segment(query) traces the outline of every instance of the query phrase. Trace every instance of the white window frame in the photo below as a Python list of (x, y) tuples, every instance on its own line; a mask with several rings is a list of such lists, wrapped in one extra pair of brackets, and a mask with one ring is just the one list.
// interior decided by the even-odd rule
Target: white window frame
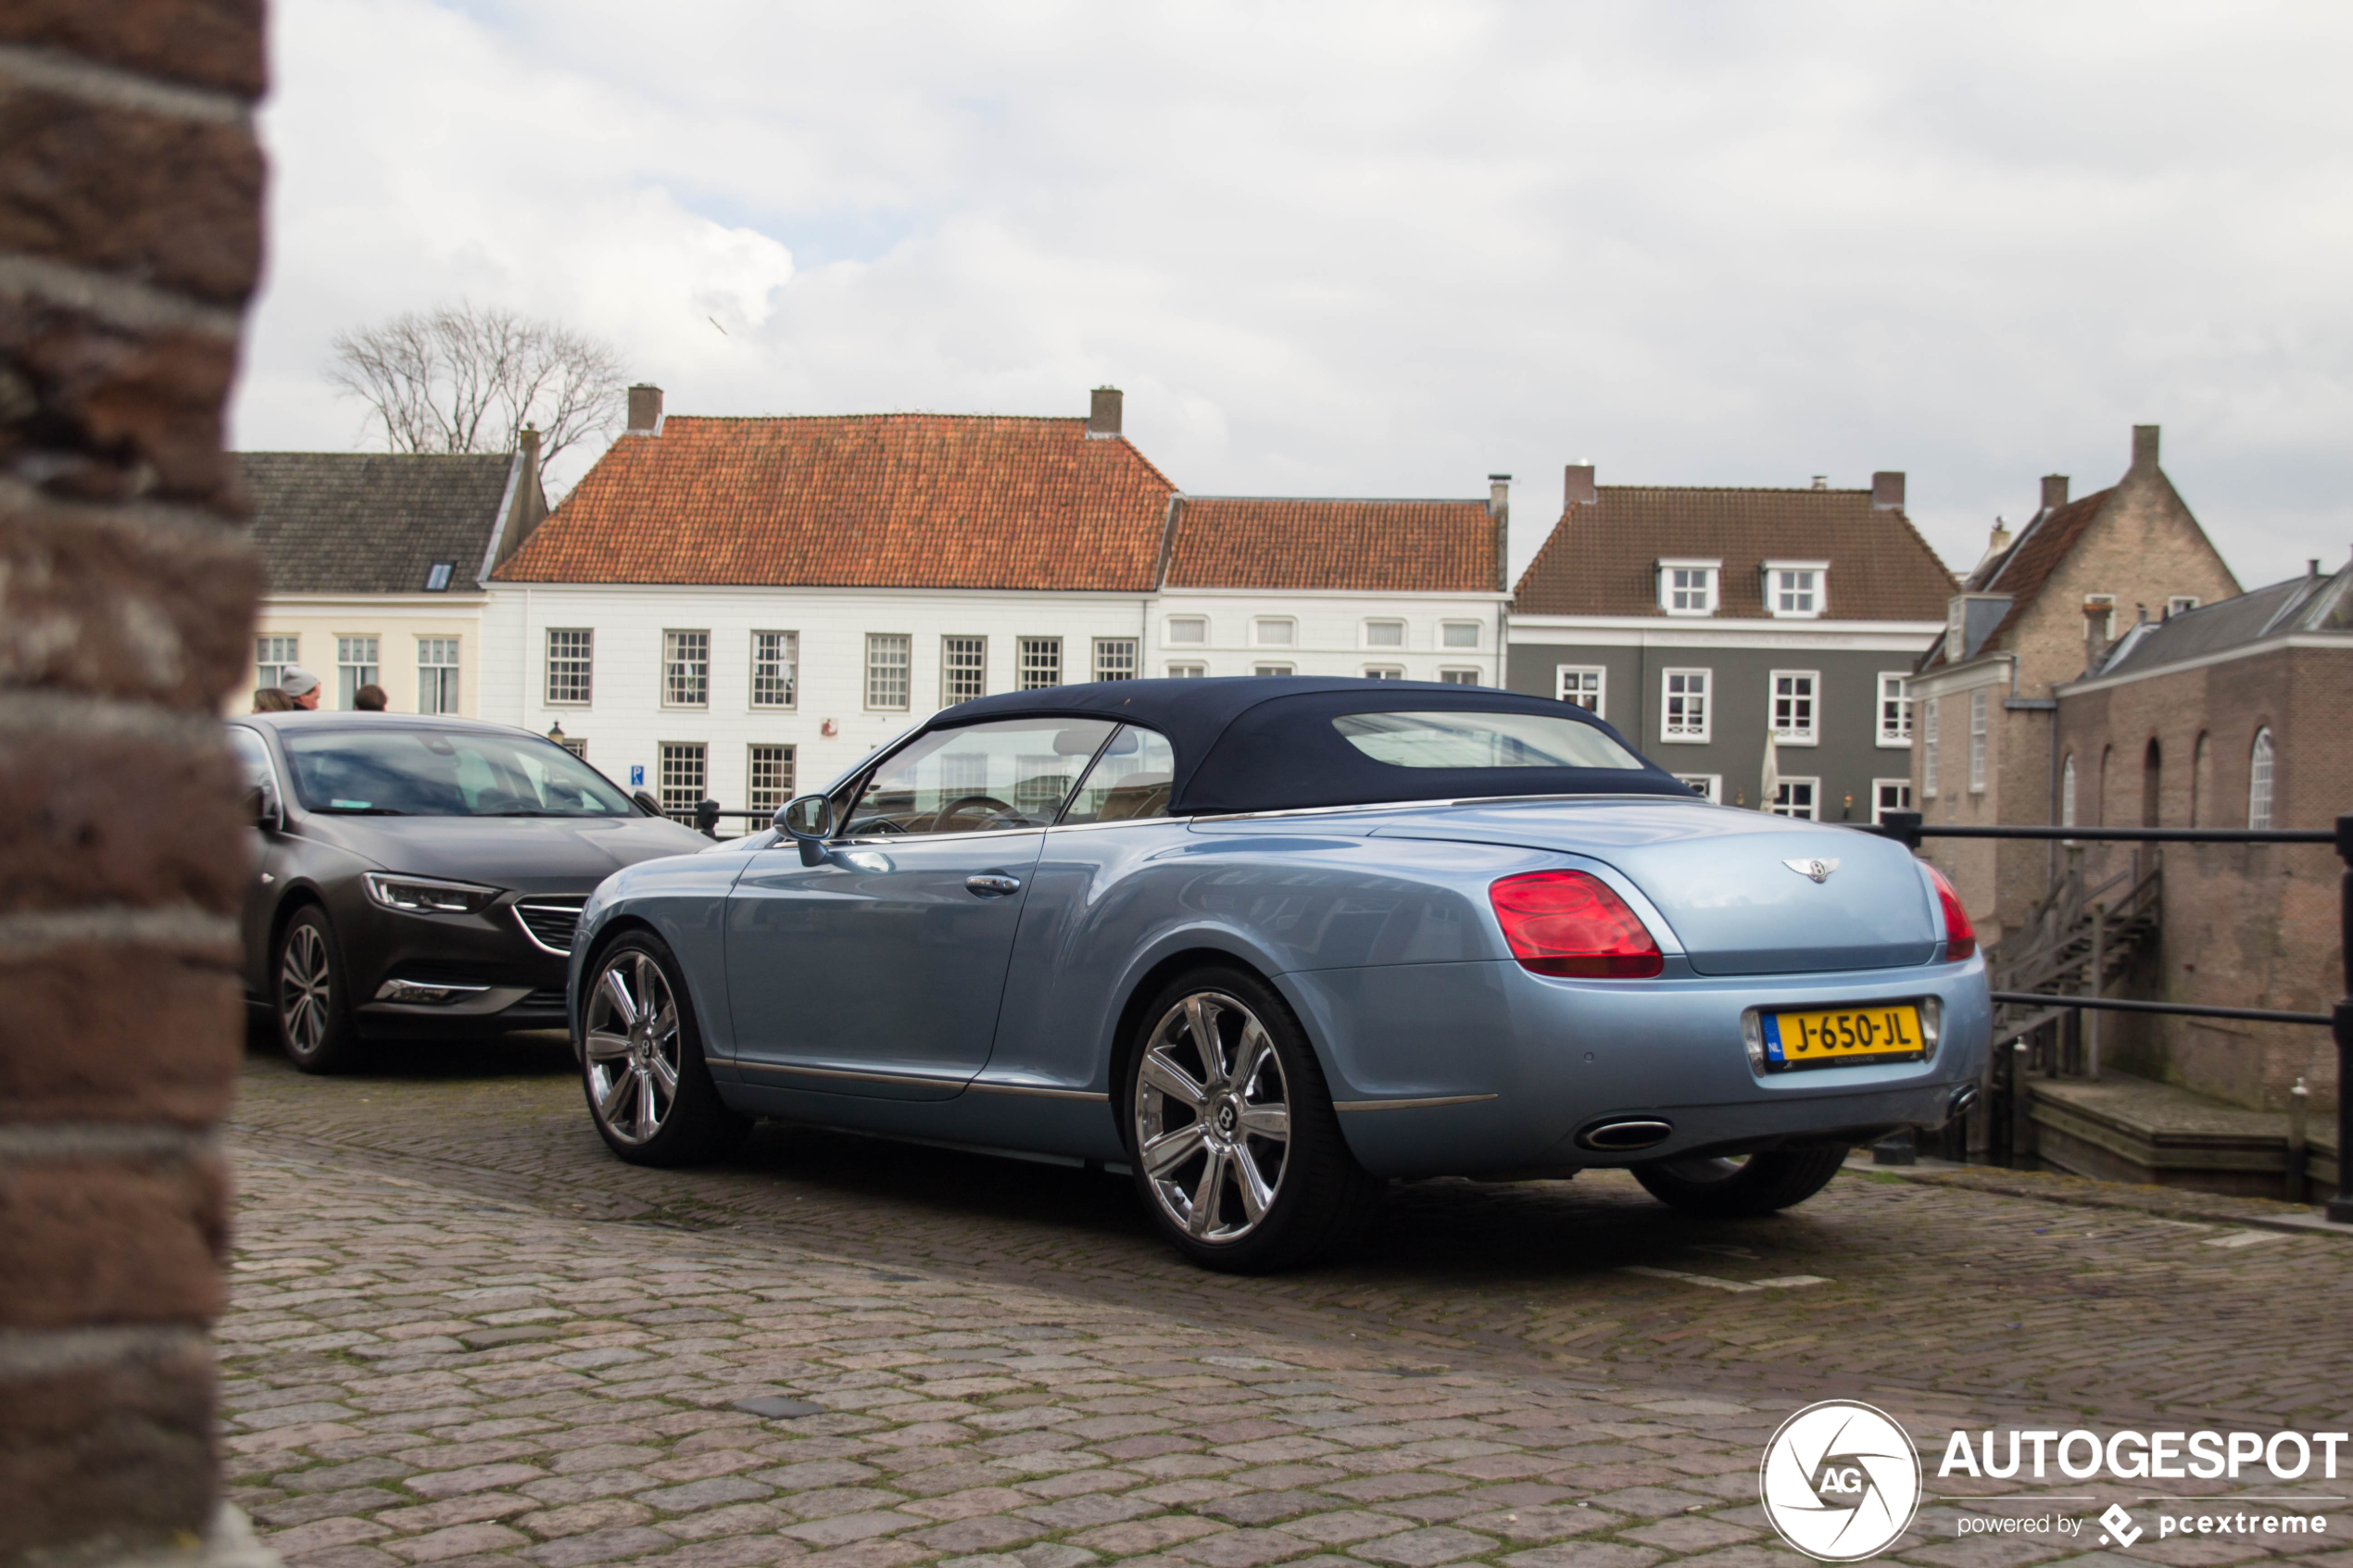
[[(1061, 636), (1030, 635), (1016, 638), (1015, 689), (1023, 691), (1052, 688), (1065, 684), (1064, 641)], [(1034, 680), (1033, 676), (1051, 672), (1051, 680)]]
[(2169, 618), (2174, 615), (2186, 613), (2198, 608), (2201, 602), (2200, 597), (2195, 595), (2174, 595), (2168, 597), (2167, 613)]
[(2078, 826), (2078, 775), (2073, 753), (2070, 752), (2064, 757), (2061, 782), (2060, 825), (2064, 827)]
[(459, 673), (462, 662), (461, 638), (454, 635), (420, 635), (415, 638), (417, 652), (417, 710), (420, 714), (458, 715), (460, 709)]
[[(765, 808), (771, 813), (792, 798), (797, 778), (797, 747), (791, 744), (754, 743), (747, 746), (747, 759), (745, 807), (756, 811)], [(781, 783), (764, 785), (759, 781), (762, 764), (781, 764)], [(755, 817), (747, 821), (745, 833), (759, 832), (765, 824)], [(762, 758), (761, 753), (782, 754)]]
[(1136, 679), (1140, 673), (1140, 640), (1134, 637), (1096, 637), (1092, 642), (1093, 663), (1093, 679), (1098, 683)]
[(1482, 684), (1480, 678), (1482, 671), (1475, 668), (1445, 667), (1439, 671), (1439, 680), (1441, 684), (1469, 686), (1478, 686)]
[[(865, 638), (865, 655), (862, 671), (863, 705), (866, 711), (897, 712), (912, 710), (912, 634), (868, 633)], [(888, 698), (891, 678), (895, 673), (899, 701), (877, 700), (878, 696)]]
[(360, 687), (371, 684), (381, 684), (381, 635), (359, 633), (336, 635), (337, 653), (336, 671), (340, 709), (350, 710), (356, 707), (356, 694)]
[[(1912, 780), (1907, 776), (1900, 778), (1875, 778), (1871, 781), (1872, 823), (1876, 826), (1882, 822), (1885, 812), (1889, 810), (1909, 810), (1914, 809)], [(1903, 798), (1899, 804), (1890, 805), (1881, 800), (1882, 792), (1889, 789), (1901, 790)]]
[(2113, 641), (2116, 635), (2117, 596), (2109, 593), (2088, 593), (2083, 596), (2084, 608), (2105, 608), (2106, 613), (2102, 634), (2104, 640)]
[(1925, 699), (1919, 714), (1921, 742), (1922, 773), (1921, 798), (1935, 799), (1939, 793), (1938, 769), (1939, 761), (1939, 697), (1931, 696)]
[[(1772, 814), (1787, 817), (1793, 820), (1820, 821), (1821, 790), (1819, 777), (1784, 776), (1778, 781), (1778, 792), (1775, 799), (1768, 808)], [(1801, 786), (1809, 796), (1805, 810), (1799, 810), (1791, 799)], [(1784, 801), (1792, 801), (1785, 808)]]
[[(1372, 617), (1363, 621), (1360, 627), (1361, 646), (1366, 649), (1394, 649), (1402, 651), (1407, 646), (1408, 625), (1404, 619), (1393, 617)], [(1395, 641), (1380, 641), (1376, 639), (1376, 629), (1395, 633)]]
[(1908, 690), (1908, 673), (1904, 671), (1879, 671), (1875, 678), (1875, 703), (1874, 711), (1876, 746), (1884, 749), (1909, 749), (1912, 743), (1913, 721), (1913, 702)]
[(1555, 668), (1555, 699), (1586, 708), (1599, 718), (1606, 718), (1605, 706), (1607, 680), (1607, 667), (1564, 664)]
[(2259, 726), (2250, 746), (2247, 827), (2254, 831), (2270, 830), (2273, 825), (2276, 797), (2276, 746), (2271, 726)]
[[(1660, 558), (1655, 564), (1658, 606), (1665, 614), (1680, 617), (1702, 617), (1715, 615), (1720, 601), (1721, 558)], [(1677, 608), (1674, 603), (1676, 594), (1696, 592), (1704, 596), (1704, 607)], [(1674, 574), (1679, 571), (1700, 571), (1703, 575), (1696, 587), (1676, 587)]]
[(1182, 679), (1198, 679), (1206, 677), (1207, 671), (1205, 663), (1189, 661), (1171, 663), (1165, 668), (1168, 678)]
[[(1252, 629), (1252, 646), (1291, 648), (1298, 646), (1298, 622), (1294, 617), (1260, 617), (1253, 620)], [(1270, 632), (1277, 628), (1282, 629), (1279, 638), (1270, 636)]]
[(1290, 676), (1296, 673), (1296, 665), (1291, 663), (1261, 663), (1253, 666), (1253, 675), (1262, 677), (1279, 676)]
[[(1768, 716), (1778, 746), (1812, 746), (1819, 745), (1821, 726), (1820, 673), (1817, 670), (1769, 670), (1768, 674)], [(1802, 696), (1793, 690), (1785, 699), (1780, 688), (1783, 682), (1806, 683)], [(1780, 723), (1785, 700), (1788, 704), (1792, 725), (1784, 729)], [(1793, 722), (1802, 714), (1806, 721), (1801, 728)]]
[(1986, 688), (1980, 687), (1971, 691), (1969, 709), (1969, 790), (1970, 794), (1982, 794), (1986, 787), (1988, 739), (1988, 693)]
[[(690, 817), (701, 799), (709, 798), (709, 746), (705, 741), (667, 741), (658, 743), (657, 755), (656, 791), (666, 815)], [(697, 782), (693, 798), (674, 807), (671, 801), (686, 787), (682, 782), (675, 793), (672, 784), (673, 760), (679, 763), (678, 775), (683, 781), (686, 772), (685, 764), (691, 759)]]
[[(1482, 623), (1476, 621), (1451, 620), (1441, 622), (1440, 646), (1444, 649), (1479, 649), (1483, 645)], [(1467, 633), (1467, 637), (1462, 637), (1457, 634)]]
[(298, 633), (258, 633), (255, 639), (257, 689), (281, 685), (284, 667), (299, 664), (300, 637)]
[(1699, 785), (1703, 787), (1695, 793), (1711, 804), (1720, 804), (1722, 776), (1718, 774), (1679, 774), (1673, 775), (1680, 782), (1688, 785)]
[[(798, 633), (794, 631), (766, 629), (752, 631), (749, 637), (750, 659), (749, 707), (762, 711), (792, 711), (798, 708)], [(763, 700), (763, 681), (773, 683), (780, 678), (783, 685), (783, 700)], [(775, 658), (763, 658), (762, 639), (778, 639), (774, 647)]]
[(1403, 680), (1405, 672), (1402, 666), (1390, 664), (1365, 665), (1363, 671), (1364, 678), (1380, 680)]
[[(1709, 744), (1712, 738), (1713, 700), (1713, 670), (1703, 667), (1663, 668), (1661, 675), (1660, 738), (1663, 744)], [(1679, 699), (1686, 705), (1686, 721), (1680, 729), (1670, 727), (1669, 716)], [(1687, 681), (1693, 676), (1700, 678), (1698, 691), (1674, 692), (1674, 684), (1680, 678)], [(1688, 707), (1695, 698), (1699, 707), (1699, 723), (1694, 734), (1688, 721)]]
[[(1209, 617), (1202, 615), (1176, 615), (1166, 618), (1164, 641), (1169, 647), (1193, 647), (1207, 646), (1209, 640)], [(1180, 634), (1180, 629), (1196, 634)]]
[[(546, 627), (543, 641), (543, 697), (545, 706), (587, 708), (593, 703), (595, 632), (592, 628)], [(577, 674), (578, 696), (558, 696), (557, 675), (560, 665), (567, 675), (565, 690), (572, 690), (571, 675)], [(568, 642), (560, 652), (558, 638), (579, 638), (576, 647)]]
[[(1771, 618), (1806, 620), (1821, 619), (1827, 612), (1827, 581), (1830, 563), (1824, 560), (1769, 559), (1761, 562), (1765, 608)], [(1806, 608), (1781, 608), (1781, 596), (1786, 592), (1809, 596), (1813, 603)], [(1811, 583), (1804, 588), (1783, 586), (1782, 574), (1811, 573)]]
[[(710, 707), (711, 633), (708, 629), (664, 629), (663, 633), (661, 706), (666, 709), (706, 709)], [(699, 647), (699, 657), (693, 657), (695, 648)]]
[[(988, 637), (983, 634), (950, 633), (941, 636), (940, 672), (940, 706), (950, 706), (988, 695)], [(977, 659), (977, 664), (959, 664), (958, 659)]]

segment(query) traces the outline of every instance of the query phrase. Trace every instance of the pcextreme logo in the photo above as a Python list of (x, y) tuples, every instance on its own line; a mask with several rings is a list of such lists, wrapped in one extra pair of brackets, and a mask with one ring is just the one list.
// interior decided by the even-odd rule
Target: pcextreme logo
[(1760, 1499), (1767, 1517), (1785, 1541), (1801, 1552), (1822, 1562), (1853, 1562), (1881, 1551), (1907, 1529), (1922, 1495), (1922, 1471), (1911, 1440), (1899, 1424), (1876, 1408), (1852, 1401), (1830, 1400), (1805, 1407), (1782, 1424), (1768, 1442), (1760, 1469)]

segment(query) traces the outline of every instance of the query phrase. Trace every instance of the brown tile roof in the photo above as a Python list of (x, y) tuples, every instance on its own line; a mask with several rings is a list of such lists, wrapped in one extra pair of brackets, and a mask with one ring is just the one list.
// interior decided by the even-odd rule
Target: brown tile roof
[(1499, 531), (1484, 500), (1307, 499), (1191, 496), (1179, 497), (1173, 520), (1164, 582), (1169, 587), (1390, 592), (1500, 592)]
[(657, 435), (624, 434), (495, 575), (498, 581), (1143, 591), (1151, 588), (1174, 486), (1123, 438), (1088, 438), (1086, 419), (880, 414), (847, 417), (737, 418), (670, 417)]
[(1525, 615), (1661, 616), (1654, 564), (1661, 558), (1720, 558), (1718, 615), (1730, 619), (1766, 616), (1759, 568), (1764, 559), (1828, 560), (1827, 615), (1835, 620), (1943, 621), (1955, 580), (1901, 510), (1874, 508), (1869, 490), (1599, 486), (1596, 502), (1570, 506), (1516, 588), (1515, 610)]
[[(1999, 623), (1977, 646), (1980, 653), (1994, 647), (2029, 610), (2045, 583), (2116, 492), (2114, 487), (2086, 495), (2034, 517), (1998, 558), (1982, 562), (1967, 576), (1966, 586), (1969, 592), (2012, 595), (2014, 599)], [(1947, 664), (1944, 643), (1941, 639), (1926, 651), (1917, 668), (1920, 673)]]

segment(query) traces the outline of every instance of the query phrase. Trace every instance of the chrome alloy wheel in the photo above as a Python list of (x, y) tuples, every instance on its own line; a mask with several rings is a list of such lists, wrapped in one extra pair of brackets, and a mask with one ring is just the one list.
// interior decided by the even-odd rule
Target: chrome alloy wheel
[(585, 1015), (585, 1064), (590, 1096), (600, 1122), (620, 1141), (633, 1145), (647, 1142), (659, 1133), (675, 1103), (682, 1067), (680, 1024), (675, 1000), (659, 962), (645, 951), (624, 947), (610, 955), (589, 997)]
[(1225, 992), (1204, 991), (1184, 997), (1161, 1019), (1146, 1043), (1138, 1073), (1133, 1111), (1139, 1157), (1154, 1195), (1165, 1213), (1190, 1236), (1202, 1241), (1227, 1242), (1248, 1236), (1264, 1220), (1282, 1185), (1290, 1145), (1290, 1103), (1281, 1062), (1261, 1021), (1241, 1002)]
[(332, 973), (324, 935), (316, 925), (306, 921), (296, 923), (287, 935), (282, 957), (279, 980), (279, 1009), (286, 1043), (296, 1054), (307, 1058), (318, 1054), (326, 1040), (331, 1020)]

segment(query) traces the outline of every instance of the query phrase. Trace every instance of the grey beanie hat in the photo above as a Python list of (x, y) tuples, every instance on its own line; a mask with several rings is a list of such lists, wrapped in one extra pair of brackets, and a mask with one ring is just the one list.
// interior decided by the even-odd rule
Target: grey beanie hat
[(288, 665), (283, 668), (279, 684), (281, 690), (291, 696), (299, 696), (311, 691), (321, 684), (320, 679), (316, 674), (298, 665)]

